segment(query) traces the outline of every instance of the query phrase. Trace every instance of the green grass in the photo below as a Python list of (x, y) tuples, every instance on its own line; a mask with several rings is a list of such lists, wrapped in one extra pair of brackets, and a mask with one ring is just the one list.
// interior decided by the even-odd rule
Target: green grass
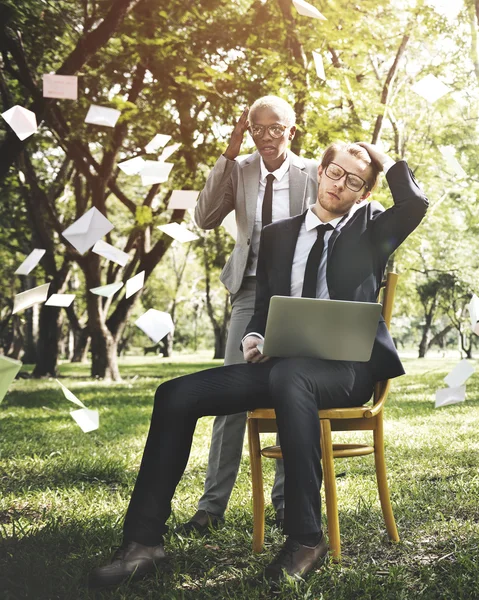
[[(222, 598), (249, 599), (273, 597), (269, 591), (255, 580), (284, 539), (272, 526), (273, 510), (268, 506), (265, 551), (259, 555), (252, 555), (251, 493), (247, 447), (224, 527), (207, 538), (184, 539), (172, 534), (165, 541), (171, 558), (166, 570), (146, 580), (96, 594), (85, 589), (85, 578), (90, 569), (108, 560), (112, 549), (119, 543), (122, 519), (138, 468), (148, 426), (154, 392), (160, 381), (215, 364), (203, 357), (195, 361), (191, 356), (172, 360), (129, 358), (122, 361), (123, 383), (109, 384), (89, 379), (87, 365), (61, 365), (62, 381), (90, 408), (100, 409), (100, 430), (84, 435), (67, 413), (74, 406), (67, 402), (53, 380), (16, 380), (0, 409), (0, 599), (63, 599), (90, 598), (121, 599), (211, 599)], [(449, 360), (406, 360), (407, 376), (395, 380), (386, 413), (386, 451), (392, 500), (401, 540), (399, 544), (388, 543), (377, 497), (372, 456), (337, 462), (339, 500), (343, 558), (341, 564), (330, 564), (313, 574), (304, 584), (284, 584), (279, 597), (333, 600), (479, 599), (479, 375), (468, 380), (466, 403), (435, 410), (433, 404), (434, 393), (455, 361)], [(213, 418), (204, 418), (198, 425), (189, 465), (174, 497), (172, 524), (192, 516), (202, 490)], [(273, 481), (273, 461), (265, 461), (266, 494)]]

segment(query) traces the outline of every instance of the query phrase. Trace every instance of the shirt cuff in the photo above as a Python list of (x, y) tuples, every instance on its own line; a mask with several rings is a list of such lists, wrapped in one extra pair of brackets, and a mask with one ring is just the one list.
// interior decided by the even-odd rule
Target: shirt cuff
[(254, 332), (252, 332), (247, 334), (242, 338), (241, 343), (242, 344), (243, 344), (245, 339), (250, 336), (254, 336), (259, 338), (262, 341), (264, 341), (264, 336), (261, 335), (261, 334)]
[(396, 164), (396, 162), (392, 159), (388, 157), (388, 158), (383, 164), (383, 171), (385, 175), (386, 175), (390, 168)]

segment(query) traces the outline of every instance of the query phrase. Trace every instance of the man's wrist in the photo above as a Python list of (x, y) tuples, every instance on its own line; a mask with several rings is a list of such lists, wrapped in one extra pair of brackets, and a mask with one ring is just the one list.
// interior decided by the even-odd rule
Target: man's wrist
[(242, 338), (241, 343), (243, 344), (246, 339), (251, 336), (259, 338), (262, 341), (264, 341), (264, 336), (256, 332), (252, 332), (247, 334)]
[(396, 164), (396, 162), (392, 159), (388, 155), (382, 164), (383, 173), (386, 175), (390, 168)]

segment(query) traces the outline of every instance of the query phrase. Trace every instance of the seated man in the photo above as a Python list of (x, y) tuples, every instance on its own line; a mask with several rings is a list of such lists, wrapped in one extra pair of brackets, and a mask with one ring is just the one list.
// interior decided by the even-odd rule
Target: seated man
[[(376, 300), (389, 256), (423, 220), (428, 202), (404, 160), (396, 163), (369, 143), (356, 144), (333, 144), (326, 150), (318, 170), (319, 185), (316, 204), (301, 215), (273, 223), (263, 230), (258, 260), (255, 311), (243, 340), (244, 357), (248, 363), (220, 367), (181, 377), (164, 383), (158, 388), (149, 432), (140, 469), (124, 523), (124, 539), (111, 564), (95, 569), (90, 576), (90, 585), (94, 587), (117, 584), (131, 577), (138, 578), (155, 569), (165, 558), (163, 539), (175, 489), (186, 467), (197, 420), (203, 416), (239, 413), (260, 407), (275, 408), (283, 453), (285, 474), (285, 511), (284, 532), (289, 536), (280, 552), (264, 573), (269, 580), (280, 580), (285, 574), (304, 576), (325, 558), (327, 547), (321, 527), (320, 487), (322, 479), (318, 409), (362, 405), (370, 399), (375, 382), (402, 375), (404, 371), (384, 321), (380, 320), (370, 361), (365, 363), (304, 358), (267, 358), (257, 348), (264, 333), (270, 298), (276, 294), (371, 302)], [(379, 203), (366, 202), (381, 170), (385, 170), (395, 205), (386, 211)]]

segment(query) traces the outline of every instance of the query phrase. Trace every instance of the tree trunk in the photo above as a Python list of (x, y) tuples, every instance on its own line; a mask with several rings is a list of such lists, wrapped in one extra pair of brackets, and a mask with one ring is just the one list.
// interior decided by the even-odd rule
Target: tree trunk
[(426, 355), (429, 348), (429, 340), (431, 329), (432, 319), (430, 315), (427, 315), (425, 323), (422, 329), (422, 335), (421, 340), (419, 346), (418, 354), (418, 358), (424, 358)]
[(90, 343), (90, 337), (87, 329), (84, 328), (75, 332), (74, 333), (74, 348), (73, 355), (71, 361), (73, 363), (83, 363), (87, 362), (87, 357), (89, 349)]
[(92, 326), (91, 345), (92, 362), (91, 371), (92, 377), (117, 381), (121, 380), (118, 364), (117, 349), (117, 343), (104, 324), (100, 327)]
[(57, 364), (59, 349), (60, 328), (61, 316), (61, 309), (56, 307), (51, 307), (42, 305), (40, 312), (40, 319), (39, 334), (37, 348), (37, 358), (35, 367), (32, 376), (37, 378), (47, 376), (56, 377), (57, 373)]
[(213, 359), (225, 359), (226, 341), (226, 329), (223, 327), (214, 327), (215, 342), (214, 355)]

